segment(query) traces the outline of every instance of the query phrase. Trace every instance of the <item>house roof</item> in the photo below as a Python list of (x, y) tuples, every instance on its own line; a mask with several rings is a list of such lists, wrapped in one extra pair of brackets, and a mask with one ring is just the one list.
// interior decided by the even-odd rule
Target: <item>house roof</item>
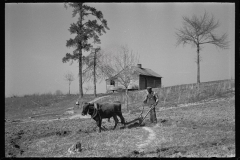
[[(143, 67), (140, 68), (136, 66), (132, 66), (133, 70), (134, 68), (135, 73), (137, 73), (139, 75), (150, 76), (155, 77), (162, 78), (162, 76), (150, 69), (146, 68), (141, 68)], [(114, 76), (110, 78), (106, 79), (107, 80), (116, 78), (120, 72), (124, 71), (123, 70), (121, 71), (117, 74)]]
[(150, 69), (146, 68), (140, 68), (136, 66), (133, 66), (134, 70), (140, 75), (150, 76), (162, 78), (162, 76)]

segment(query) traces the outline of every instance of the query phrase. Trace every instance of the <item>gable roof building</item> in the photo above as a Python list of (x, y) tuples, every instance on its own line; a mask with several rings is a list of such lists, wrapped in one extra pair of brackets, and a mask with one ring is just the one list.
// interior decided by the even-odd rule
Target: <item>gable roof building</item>
[[(156, 87), (161, 87), (161, 80), (162, 76), (152, 70), (147, 68), (143, 68), (141, 64), (136, 65), (138, 66), (132, 66), (131, 69), (133, 69), (134, 75), (135, 78), (132, 81), (128, 87), (128, 89), (137, 89), (141, 90), (142, 89), (146, 89), (147, 87), (158, 88)], [(120, 75), (123, 70), (114, 76), (107, 79), (106, 80), (106, 88), (107, 92), (116, 90), (120, 88), (123, 88), (124, 90), (124, 86), (119, 83), (118, 80), (118, 79)]]

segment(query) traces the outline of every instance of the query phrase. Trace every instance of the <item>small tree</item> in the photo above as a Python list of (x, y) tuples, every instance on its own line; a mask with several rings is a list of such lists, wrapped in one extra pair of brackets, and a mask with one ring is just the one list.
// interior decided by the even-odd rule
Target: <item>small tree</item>
[(114, 76), (118, 77), (117, 78), (117, 80), (125, 89), (126, 97), (126, 101), (127, 111), (128, 109), (128, 88), (131, 82), (135, 80), (136, 78), (135, 71), (132, 66), (136, 66), (139, 61), (139, 59), (138, 54), (134, 54), (133, 52), (129, 50), (128, 46), (124, 45), (126, 46), (121, 46), (121, 49), (119, 53), (111, 56), (106, 56), (109, 58), (110, 57), (111, 60), (106, 61), (105, 66), (102, 68), (112, 68), (110, 69), (109, 69), (111, 74), (108, 73), (104, 74), (110, 78)]
[(216, 46), (217, 48), (226, 49), (228, 48), (227, 35), (226, 33), (221, 36), (218, 36), (212, 32), (219, 27), (219, 22), (215, 22), (215, 20), (213, 16), (210, 18), (206, 12), (205, 12), (203, 17), (198, 18), (195, 15), (190, 19), (186, 17), (183, 17), (183, 28), (178, 30), (176, 33), (177, 37), (177, 45), (183, 44), (183, 45), (187, 44), (191, 44), (192, 46), (197, 48), (197, 82), (199, 85), (200, 81), (200, 50), (202, 49), (202, 45), (208, 44), (212, 44)]
[(69, 84), (69, 95), (70, 93), (70, 86), (72, 81), (74, 81), (74, 75), (73, 74), (69, 72), (70, 73), (65, 74), (64, 79), (65, 77), (66, 82), (67, 80)]

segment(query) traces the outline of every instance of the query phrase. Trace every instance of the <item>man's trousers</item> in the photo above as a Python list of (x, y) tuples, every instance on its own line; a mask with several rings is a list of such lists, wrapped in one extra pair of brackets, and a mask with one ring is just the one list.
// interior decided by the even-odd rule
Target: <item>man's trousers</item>
[(150, 122), (153, 123), (157, 123), (156, 113), (155, 110), (155, 106), (150, 112)]

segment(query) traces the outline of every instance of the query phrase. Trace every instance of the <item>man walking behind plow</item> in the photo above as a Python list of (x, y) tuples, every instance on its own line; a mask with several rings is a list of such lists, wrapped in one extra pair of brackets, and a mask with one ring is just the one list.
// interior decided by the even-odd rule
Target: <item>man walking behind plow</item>
[(150, 122), (153, 123), (157, 123), (157, 121), (155, 107), (158, 103), (159, 99), (158, 100), (158, 96), (154, 91), (153, 92), (151, 87), (147, 87), (147, 90), (148, 94), (147, 94), (145, 99), (144, 99), (143, 103), (148, 105), (150, 108), (153, 107), (151, 111), (150, 112)]

